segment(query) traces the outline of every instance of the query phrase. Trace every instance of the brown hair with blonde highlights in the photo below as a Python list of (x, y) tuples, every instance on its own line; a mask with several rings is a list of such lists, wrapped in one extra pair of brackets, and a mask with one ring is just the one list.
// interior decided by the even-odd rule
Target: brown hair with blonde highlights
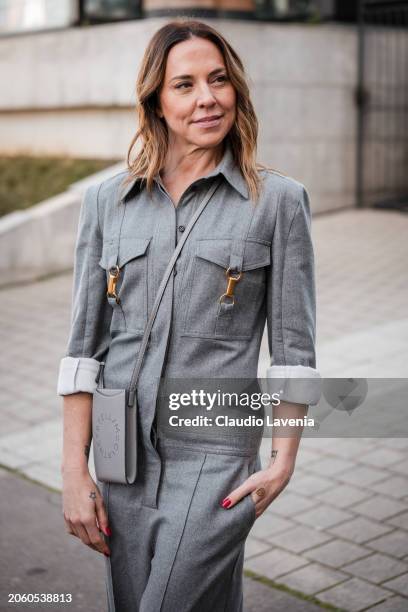
[[(158, 94), (164, 80), (167, 59), (170, 49), (178, 43), (196, 37), (203, 38), (215, 44), (222, 54), (228, 75), (236, 91), (236, 121), (226, 137), (229, 141), (235, 161), (242, 173), (247, 185), (251, 200), (256, 201), (260, 193), (260, 177), (257, 170), (266, 167), (256, 162), (256, 154), (258, 130), (258, 124), (253, 105), (250, 99), (249, 90), (243, 65), (238, 55), (221, 34), (205, 23), (195, 20), (181, 18), (172, 21), (160, 28), (152, 37), (145, 51), (140, 68), (136, 85), (138, 129), (130, 144), (127, 154), (127, 163), (129, 172), (124, 185), (136, 178), (144, 178), (148, 192), (152, 191), (154, 177), (164, 165), (168, 146), (168, 136), (165, 122), (156, 113), (158, 102)], [(141, 145), (133, 161), (129, 160), (136, 144)]]

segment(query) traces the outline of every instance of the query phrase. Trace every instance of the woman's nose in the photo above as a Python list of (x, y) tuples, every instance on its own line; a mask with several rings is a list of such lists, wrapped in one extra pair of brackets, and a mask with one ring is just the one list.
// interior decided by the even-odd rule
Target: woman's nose
[(203, 85), (197, 89), (197, 96), (196, 100), (198, 105), (211, 105), (215, 103), (215, 98), (209, 86), (207, 85)]

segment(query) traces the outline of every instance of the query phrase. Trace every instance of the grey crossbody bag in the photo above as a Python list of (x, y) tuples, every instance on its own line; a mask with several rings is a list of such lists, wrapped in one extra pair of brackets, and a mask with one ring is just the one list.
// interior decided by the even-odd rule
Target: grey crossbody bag
[(149, 319), (148, 319), (129, 386), (125, 389), (104, 388), (103, 375), (104, 362), (101, 363), (97, 379), (97, 387), (93, 395), (92, 416), (93, 453), (96, 476), (99, 481), (132, 484), (136, 481), (137, 472), (138, 405), (137, 396), (137, 382), (153, 325), (163, 295), (174, 266), (192, 228), (221, 182), (219, 177), (212, 185), (187, 226), (172, 256), (161, 281)]

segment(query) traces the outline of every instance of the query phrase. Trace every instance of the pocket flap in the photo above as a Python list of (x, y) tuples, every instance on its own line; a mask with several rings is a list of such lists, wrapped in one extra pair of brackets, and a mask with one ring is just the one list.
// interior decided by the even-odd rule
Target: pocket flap
[(244, 259), (243, 271), (250, 270), (270, 265), (271, 259), (271, 252), (270, 247), (268, 244), (249, 239), (246, 242), (245, 250)]
[[(225, 269), (229, 268), (230, 262), (232, 239), (203, 239), (198, 241), (197, 254), (199, 257), (223, 267)], [(253, 239), (246, 239), (245, 244), (244, 258), (242, 271), (250, 270), (270, 265), (271, 259), (270, 246), (265, 242), (260, 242)]]
[(229, 239), (202, 239), (198, 241), (197, 251), (197, 255), (202, 258), (225, 268), (228, 268), (230, 260), (231, 240)]
[(119, 250), (119, 255), (117, 258), (117, 248), (114, 242), (104, 242), (103, 247), (102, 254), (99, 265), (106, 269), (116, 265), (117, 262), (120, 267), (122, 267), (131, 260), (145, 254), (151, 238), (135, 238), (131, 237), (127, 238), (123, 237), (120, 241)]
[(129, 261), (137, 257), (144, 255), (150, 242), (151, 238), (122, 238), (120, 242), (119, 253), (119, 262), (118, 264), (120, 268), (126, 264)]

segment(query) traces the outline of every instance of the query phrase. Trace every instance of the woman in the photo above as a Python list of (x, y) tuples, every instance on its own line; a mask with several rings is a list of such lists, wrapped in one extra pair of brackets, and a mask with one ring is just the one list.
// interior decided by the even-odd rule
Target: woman
[[(139, 127), (128, 153), (129, 170), (88, 189), (82, 204), (75, 258), (72, 326), (66, 354), (61, 363), (57, 393), (64, 396), (63, 505), (67, 531), (106, 556), (108, 608), (120, 612), (242, 611), (242, 576), (244, 543), (253, 523), (285, 487), (293, 473), (301, 430), (274, 439), (271, 463), (262, 470), (258, 454), (261, 434), (258, 429), (205, 432), (205, 428), (171, 427), (165, 411), (156, 409), (163, 399), (160, 379), (256, 379), (260, 344), (266, 320), (272, 362), (265, 375), (271, 390), (281, 389), (282, 379), (299, 377), (308, 381), (301, 394), (285, 391), (273, 415), (303, 416), (319, 396), (319, 376), (315, 367), (315, 288), (308, 194), (301, 183), (255, 164), (257, 124), (241, 60), (224, 38), (211, 27), (198, 21), (180, 20), (169, 23), (156, 32), (146, 50), (137, 81)], [(216, 180), (221, 182), (189, 235), (164, 294), (150, 338), (138, 384), (140, 459), (137, 481), (131, 485), (93, 482), (87, 462), (91, 438), (91, 402), (101, 361), (105, 361), (104, 386), (124, 389), (129, 383), (143, 332), (164, 270), (194, 211)], [(116, 289), (120, 301), (105, 296), (108, 270), (117, 263), (120, 273)], [(129, 158), (135, 144), (141, 144), (133, 162)], [(228, 268), (231, 287), (227, 292)]]

